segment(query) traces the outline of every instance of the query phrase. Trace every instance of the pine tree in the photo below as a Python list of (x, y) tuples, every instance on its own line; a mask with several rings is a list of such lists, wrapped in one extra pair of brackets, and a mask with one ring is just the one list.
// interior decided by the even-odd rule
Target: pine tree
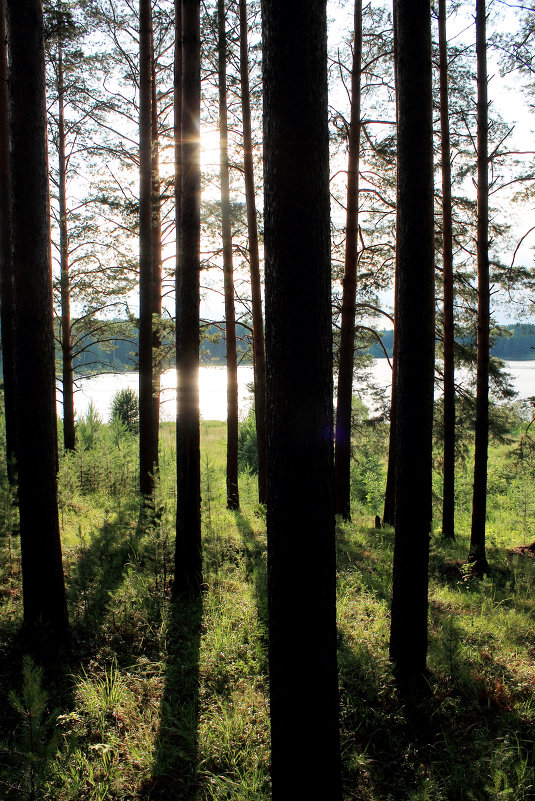
[(434, 354), (433, 151), (431, 64), (431, 21), (429, 1), (396, 0), (396, 63), (398, 103), (398, 182), (396, 323), (398, 328), (395, 483), (395, 535), (390, 653), (400, 683), (419, 683), (426, 670), (428, 594), (428, 563), (432, 510), (432, 445)]
[(200, 293), (199, 282), (200, 260), (200, 144), (199, 135), (200, 103), (200, 0), (183, 0), (181, 19), (182, 23), (181, 152), (180, 174), (181, 178), (179, 257), (177, 276), (176, 320), (176, 351), (178, 382), (177, 441), (177, 508), (174, 594), (199, 595), (202, 583), (202, 562), (200, 496), (200, 431), (199, 408), (199, 311)]
[[(332, 354), (327, 93), (326, 1), (304, 0), (284, 4), (271, 0), (263, 1), (264, 138), (268, 461), (268, 501), (267, 508), (270, 699), (273, 801), (301, 798), (341, 799), (336, 642), (333, 457)], [(295, 737), (295, 720), (299, 726), (299, 736)]]
[(57, 447), (50, 249), (44, 44), (43, 16), (40, 0), (7, 0), (9, 68), (9, 100), (11, 159), (11, 219), (15, 301), (15, 349), (17, 380), (17, 444), (24, 617), (25, 626), (38, 637), (50, 635), (56, 640), (64, 640), (68, 632), (68, 623), (58, 518), (56, 473)]
[(225, 303), (225, 332), (227, 379), (227, 465), (226, 472), (227, 494), (227, 508), (235, 510), (239, 508), (238, 471), (238, 390), (235, 311), (230, 197), (229, 176), (227, 102), (227, 74), (226, 65), (227, 57), (225, 7), (224, 0), (218, 0), (217, 12), (218, 22), (218, 73), (219, 95), (220, 146), (221, 221), (223, 253), (224, 289)]

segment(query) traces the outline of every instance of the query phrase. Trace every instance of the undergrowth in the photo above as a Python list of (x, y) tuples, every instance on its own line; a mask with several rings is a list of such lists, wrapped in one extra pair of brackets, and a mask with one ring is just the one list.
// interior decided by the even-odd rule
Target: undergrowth
[[(255, 475), (247, 468), (240, 477), (241, 511), (226, 511), (224, 424), (202, 422), (202, 496), (205, 592), (197, 603), (171, 603), (176, 495), (173, 426), (165, 423), (161, 432), (161, 466), (154, 517), (139, 519), (135, 436), (91, 421), (77, 451), (61, 459), (59, 478), (61, 527), (73, 647), (69, 663), (52, 674), (26, 657), (18, 635), (21, 621), (20, 553), (14, 501), (7, 482), (1, 483), (0, 580), (0, 699), (5, 712), (0, 720), (0, 792), (6, 799), (56, 801), (155, 799), (162, 801), (266, 801), (270, 797), (269, 752), (265, 509), (257, 504)], [(463, 466), (459, 465), (458, 539), (452, 544), (433, 534), (430, 561), (429, 696), (413, 704), (398, 695), (388, 657), (393, 530), (371, 528), (378, 501), (377, 487), (382, 479), (373, 468), (386, 443), (384, 433), (362, 422), (362, 435), (370, 438), (355, 460), (353, 523), (338, 523), (338, 613), (341, 737), (345, 801), (463, 800), (526, 801), (535, 797), (534, 704), (535, 672), (535, 570), (532, 552), (521, 547), (533, 539), (533, 520), (524, 485), (530, 474), (524, 462), (521, 475), (511, 445), (495, 446), (489, 526), (490, 577), (478, 581), (467, 568), (468, 533)]]

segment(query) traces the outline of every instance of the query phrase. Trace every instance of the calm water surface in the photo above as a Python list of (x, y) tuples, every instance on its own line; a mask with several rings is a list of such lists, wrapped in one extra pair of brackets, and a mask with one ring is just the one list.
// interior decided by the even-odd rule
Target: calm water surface
[[(91, 401), (104, 421), (109, 421), (111, 401), (116, 392), (127, 387), (138, 390), (138, 376), (136, 372), (124, 374), (109, 374), (83, 379), (78, 382), (79, 389), (75, 394), (75, 409), (77, 417), (85, 415)], [(222, 366), (201, 366), (199, 382), (200, 398), (200, 410), (202, 418), (209, 420), (226, 420), (226, 368)], [(535, 396), (535, 361), (510, 361), (505, 364), (520, 398)], [(162, 374), (161, 385), (162, 391), (161, 420), (174, 420), (176, 404), (176, 373), (174, 369), (169, 369)], [(239, 410), (241, 418), (246, 415), (252, 404), (251, 385), (253, 381), (253, 366), (243, 365), (238, 368), (239, 400)], [(391, 381), (391, 371), (387, 359), (375, 359), (371, 371), (373, 385), (378, 388), (389, 389)], [(61, 415), (61, 404), (58, 402), (58, 411)]]

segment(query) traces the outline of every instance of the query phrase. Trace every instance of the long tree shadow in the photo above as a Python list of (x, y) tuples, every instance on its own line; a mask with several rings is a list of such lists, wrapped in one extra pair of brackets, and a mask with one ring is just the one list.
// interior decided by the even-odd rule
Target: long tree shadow
[(179, 599), (172, 603), (169, 614), (169, 626), (167, 638), (167, 661), (164, 690), (160, 710), (160, 726), (155, 748), (155, 760), (151, 778), (143, 788), (141, 798), (162, 801), (197, 801), (199, 796), (198, 743), (199, 711), (199, 666), (203, 608), (202, 598), (193, 600)]
[(266, 544), (259, 539), (258, 533), (254, 530), (249, 521), (242, 511), (238, 510), (235, 517), (237, 526), (243, 543), (243, 553), (247, 578), (253, 585), (258, 618), (267, 638), (268, 616), (267, 571), (267, 557)]
[(66, 579), (68, 605), (70, 610), (75, 652), (83, 662), (84, 654), (94, 652), (96, 643), (104, 627), (121, 629), (121, 619), (107, 621), (107, 611), (112, 604), (114, 595), (129, 577), (128, 566), (144, 567), (144, 563), (152, 558), (150, 537), (146, 536), (148, 528), (142, 516), (136, 517), (138, 505), (134, 501), (130, 507), (124, 507), (112, 517), (105, 519), (99, 529), (91, 533), (90, 537), (79, 527), (79, 553), (76, 562), (70, 565)]

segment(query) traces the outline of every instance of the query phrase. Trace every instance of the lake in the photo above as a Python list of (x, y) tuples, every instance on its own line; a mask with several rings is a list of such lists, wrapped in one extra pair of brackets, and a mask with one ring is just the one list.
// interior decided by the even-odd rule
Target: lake
[[(110, 373), (78, 380), (79, 389), (75, 394), (75, 409), (77, 417), (84, 416), (91, 401), (105, 423), (109, 419), (111, 402), (115, 393), (124, 388), (138, 389), (138, 376), (136, 372), (115, 374)], [(200, 412), (203, 419), (210, 420), (226, 420), (226, 368), (222, 366), (209, 366), (203, 365), (200, 369), (199, 383), (200, 399)], [(535, 395), (535, 361), (510, 361), (505, 364), (520, 398), (525, 398)], [(175, 420), (176, 398), (176, 371), (171, 368), (163, 373), (161, 379), (161, 419), (166, 421)], [(243, 365), (238, 368), (239, 402), (239, 413), (242, 418), (246, 415), (252, 404), (251, 385), (253, 381), (253, 366)], [(375, 359), (371, 371), (374, 386), (381, 389), (389, 388), (391, 381), (391, 372), (387, 359)], [(60, 402), (58, 400), (58, 414), (62, 413)]]

